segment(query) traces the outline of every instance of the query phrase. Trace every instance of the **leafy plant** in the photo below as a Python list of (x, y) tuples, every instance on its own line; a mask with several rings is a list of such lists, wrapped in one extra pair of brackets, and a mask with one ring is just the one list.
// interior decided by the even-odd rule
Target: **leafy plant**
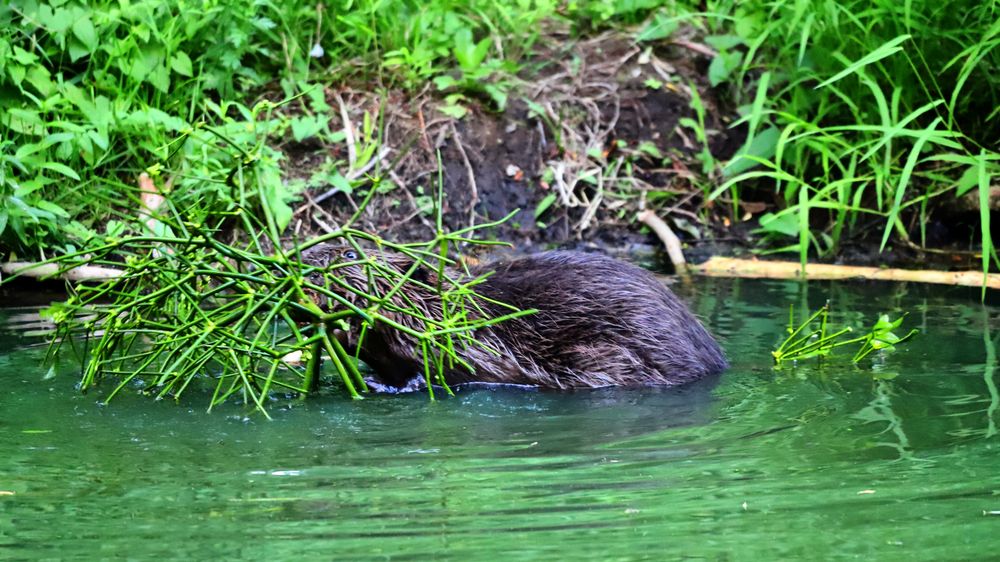
[[(487, 59), (491, 44), (491, 39), (486, 37), (474, 42), (472, 32), (468, 27), (463, 27), (454, 34), (453, 58), (458, 62), (457, 77), (449, 74), (442, 74), (435, 77), (433, 82), (440, 91), (455, 90), (459, 92), (486, 94), (498, 111), (503, 111), (507, 104), (508, 81), (490, 82), (492, 78), (503, 70), (512, 70), (500, 59)], [(455, 107), (464, 98), (452, 94), (449, 106)]]
[[(0, 246), (6, 251), (43, 257), (79, 248), (80, 238), (94, 236), (104, 222), (134, 210), (121, 207), (139, 196), (131, 182), (150, 161), (160, 161), (181, 132), (248, 116), (238, 105), (251, 105), (246, 94), (276, 81), (288, 97), (306, 93), (311, 110), (268, 130), (281, 133), (287, 125), (293, 138), (302, 140), (319, 135), (332, 142), (340, 142), (325, 122), (325, 109), (318, 110), (313, 78), (362, 74), (366, 78), (383, 77), (388, 85), (402, 83), (414, 89), (455, 67), (468, 79), (461, 92), (485, 91), (503, 105), (503, 79), (482, 89), (476, 81), (495, 72), (509, 72), (519, 54), (525, 52), (536, 34), (534, 23), (555, 13), (555, 5), (545, 2), (513, 8), (485, 1), (416, 3), (409, 0), (367, 0), (319, 5), (301, 0), (280, 3), (207, 0), (201, 2), (137, 0), (123, 4), (109, 0), (14, 0), (0, 4), (0, 185), (0, 202), (4, 207), (0, 228)], [(186, 166), (190, 176), (209, 176), (214, 168), (227, 166), (224, 155), (173, 152), (175, 158), (191, 157)], [(492, 45), (511, 38), (504, 57), (483, 60), (481, 44), (488, 37)], [(400, 60), (394, 53), (410, 53)]]
[[(914, 328), (901, 337), (892, 332), (901, 326), (905, 315), (893, 320), (887, 315), (881, 314), (868, 333), (860, 337), (844, 339), (854, 330), (848, 327), (835, 331), (830, 331), (828, 320), (830, 308), (828, 303), (796, 327), (794, 323), (794, 307), (789, 307), (789, 323), (787, 329), (788, 336), (777, 349), (772, 352), (776, 367), (780, 367), (786, 362), (792, 362), (815, 357), (828, 357), (835, 348), (848, 345), (860, 344), (851, 361), (857, 363), (876, 350), (891, 350), (915, 335), (918, 331)], [(818, 320), (819, 328), (813, 328)]]
[[(794, 247), (804, 262), (811, 247), (820, 257), (837, 251), (843, 234), (854, 231), (862, 215), (881, 216), (880, 249), (896, 238), (905, 244), (924, 245), (926, 237), (925, 225), (934, 199), (958, 196), (983, 177), (987, 183), (1000, 174), (1000, 155), (995, 148), (1000, 140), (1000, 114), (997, 110), (1000, 79), (992, 70), (1000, 61), (1000, 27), (992, 3), (971, 6), (961, 2), (858, 2), (851, 0), (813, 4), (794, 0), (715, 3), (708, 19), (744, 41), (747, 51), (741, 65), (725, 76), (734, 81), (757, 80), (756, 96), (739, 123), (748, 125), (750, 134), (742, 151), (723, 169), (728, 179), (709, 195), (713, 199), (746, 185), (775, 192), (784, 205), (771, 225), (788, 216), (796, 217), (800, 228), (768, 231), (798, 239)], [(981, 238), (984, 256), (993, 255), (992, 241), (984, 234)]]
[(678, 123), (694, 132), (697, 140), (701, 145), (701, 149), (697, 156), (702, 163), (702, 173), (707, 176), (711, 174), (716, 167), (716, 162), (711, 152), (708, 142), (708, 137), (706, 129), (706, 110), (697, 89), (696, 85), (692, 83), (688, 85), (691, 93), (690, 107), (694, 110), (696, 118), (693, 119), (686, 117), (680, 119)]
[[(419, 341), (428, 391), (433, 399), (433, 382), (448, 389), (443, 372), (462, 361), (455, 350), (476, 344), (475, 330), (530, 312), (510, 308), (510, 313), (493, 318), (483, 313), (474, 287), (482, 279), (448, 275), (454, 263), (449, 254), (462, 245), (479, 243), (472, 236), (476, 229), (494, 227), (499, 221), (446, 234), (441, 227), (442, 189), (435, 199), (438, 235), (425, 243), (395, 244), (347, 225), (296, 249), (282, 251), (278, 235), (281, 216), (272, 199), (261, 195), (259, 210), (244, 207), (237, 198), (225, 211), (195, 218), (177, 199), (167, 196), (165, 209), (155, 215), (171, 235), (108, 236), (81, 251), (51, 259), (63, 272), (86, 264), (118, 268), (122, 274), (97, 284), (82, 282), (72, 286), (72, 297), (47, 312), (57, 326), (48, 355), (54, 359), (62, 345), (84, 343), (78, 354), (84, 363), (81, 388), (86, 391), (111, 378), (116, 384), (104, 400), (109, 400), (134, 383), (145, 393), (177, 400), (201, 380), (212, 390), (209, 409), (237, 396), (264, 414), (273, 390), (309, 395), (318, 388), (321, 355), (326, 352), (347, 392), (356, 399), (367, 389), (356, 362), (334, 335), (336, 323), (353, 316), (361, 318), (360, 350), (367, 328), (386, 323)], [(363, 267), (366, 275), (384, 280), (370, 285), (392, 287), (385, 292), (353, 286), (336, 267), (324, 268), (302, 261), (299, 253), (312, 245), (335, 240), (357, 248), (360, 258), (350, 265)], [(429, 317), (415, 305), (401, 306), (394, 295), (417, 283), (413, 273), (423, 266), (437, 272), (436, 296), (442, 300), (441, 318)], [(380, 263), (377, 252), (365, 253), (358, 241), (410, 256), (414, 267), (401, 273)], [(259, 191), (267, 178), (249, 161), (232, 175), (241, 193)], [(233, 241), (226, 224), (235, 218), (243, 235)], [(415, 317), (418, 330), (394, 320), (399, 314)], [(322, 310), (309, 294), (337, 303), (332, 309)], [(365, 305), (355, 305), (341, 294), (345, 291), (360, 296)], [(304, 367), (295, 358), (308, 357)]]

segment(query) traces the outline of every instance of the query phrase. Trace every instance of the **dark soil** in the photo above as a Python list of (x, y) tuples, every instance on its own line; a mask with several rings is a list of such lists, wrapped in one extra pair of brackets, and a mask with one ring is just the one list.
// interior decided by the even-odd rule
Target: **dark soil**
[[(683, 119), (698, 120), (691, 103), (693, 86), (705, 108), (705, 127), (710, 153), (717, 162), (729, 160), (745, 141), (745, 130), (729, 126), (737, 116), (730, 92), (710, 87), (706, 79), (710, 59), (689, 30), (683, 39), (651, 49), (638, 46), (624, 35), (611, 33), (576, 42), (553, 36), (548, 50), (526, 65), (520, 82), (510, 89), (506, 111), (497, 112), (471, 94), (462, 103), (469, 112), (458, 120), (443, 113), (444, 98), (429, 87), (419, 96), (395, 90), (379, 94), (342, 87), (326, 91), (329, 105), (346, 113), (356, 137), (365, 113), (382, 119), (382, 146), (390, 149), (368, 173), (384, 180), (382, 192), (366, 207), (357, 226), (393, 241), (427, 240), (434, 236), (430, 199), (442, 179), (444, 228), (454, 230), (514, 215), (502, 225), (478, 231), (477, 237), (506, 241), (522, 252), (554, 247), (595, 248), (648, 261), (662, 245), (635, 217), (638, 210), (651, 208), (669, 222), (684, 243), (687, 260), (697, 263), (714, 255), (756, 256), (762, 236), (757, 230), (757, 217), (779, 209), (772, 189), (743, 189), (738, 217), (725, 197), (706, 203), (703, 195), (719, 184), (715, 166), (706, 174), (698, 157), (703, 148)], [(895, 242), (879, 253), (884, 218), (862, 215), (827, 261), (848, 264), (978, 269), (978, 210), (946, 205), (923, 227), (927, 245), (941, 250), (920, 249), (920, 223), (910, 216), (911, 242)], [(335, 229), (352, 215), (371, 184), (362, 182), (351, 195), (324, 184), (309, 189), (295, 214), (294, 237), (299, 241)], [(347, 162), (350, 157), (344, 143), (329, 146), (312, 140), (282, 144), (290, 176), (307, 178), (329, 158)], [(544, 213), (536, 217), (538, 204), (554, 193), (558, 197)], [(798, 254), (761, 254), (765, 258), (798, 260)], [(830, 224), (818, 215), (813, 229), (818, 233)], [(773, 246), (787, 246), (793, 239), (775, 240)], [(331, 128), (345, 127), (344, 119)]]
[[(513, 213), (512, 219), (477, 236), (508, 241), (523, 251), (547, 247), (583, 247), (596, 245), (613, 252), (649, 253), (660, 244), (634, 217), (641, 206), (674, 207), (710, 239), (715, 236), (708, 211), (702, 209), (704, 179), (697, 155), (702, 149), (692, 129), (681, 126), (682, 118), (696, 120), (687, 84), (694, 84), (707, 111), (705, 127), (713, 157), (725, 161), (744, 143), (745, 131), (727, 127), (735, 114), (704, 81), (707, 56), (683, 47), (668, 47), (654, 54), (642, 50), (624, 36), (608, 34), (541, 55), (531, 74), (512, 90), (506, 111), (496, 113), (483, 104), (466, 102), (469, 113), (456, 120), (439, 111), (444, 101), (428, 94), (410, 97), (394, 91), (380, 96), (346, 89), (328, 91), (328, 102), (336, 109), (342, 99), (355, 129), (365, 113), (384, 107), (383, 143), (392, 149), (379, 173), (397, 186), (371, 201), (358, 226), (395, 241), (423, 240), (434, 236), (427, 205), (438, 183), (438, 150), (441, 158), (445, 228), (452, 230), (496, 220)], [(329, 194), (331, 185), (312, 189), (297, 212), (296, 236), (302, 240), (346, 221), (361, 198), (358, 192)], [(305, 178), (329, 156), (347, 160), (343, 147), (310, 142), (283, 144), (291, 173)], [(534, 214), (544, 197), (559, 190), (547, 169), (563, 168), (565, 182), (557, 200), (538, 218)], [(602, 175), (601, 188), (578, 177), (589, 173)], [(664, 85), (654, 88), (645, 82), (652, 77)], [(543, 118), (536, 111), (540, 106), (548, 110)]]

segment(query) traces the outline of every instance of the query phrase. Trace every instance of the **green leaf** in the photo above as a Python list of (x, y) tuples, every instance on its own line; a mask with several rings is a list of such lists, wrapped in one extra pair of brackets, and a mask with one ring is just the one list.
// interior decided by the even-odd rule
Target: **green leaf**
[(536, 220), (555, 202), (557, 197), (555, 193), (549, 193), (540, 201), (536, 207), (534, 214)]
[(126, 118), (122, 120), (122, 124), (137, 128), (144, 128), (148, 127), (161, 128), (171, 131), (178, 132), (184, 129), (187, 125), (184, 120), (173, 116), (159, 109), (149, 107), (142, 110), (136, 110), (129, 114)]
[(723, 177), (731, 177), (746, 171), (758, 165), (760, 160), (766, 160), (771, 158), (775, 155), (780, 133), (778, 129), (772, 126), (762, 131), (754, 137), (750, 145), (736, 154), (723, 169)]
[(118, 220), (110, 219), (105, 226), (105, 236), (113, 238), (119, 237), (125, 234), (126, 228), (126, 224)]
[(639, 151), (644, 153), (657, 159), (663, 159), (664, 157), (662, 153), (657, 146), (653, 143), (649, 141), (643, 141), (639, 143), (637, 148)]
[(146, 78), (147, 81), (160, 91), (164, 93), (168, 93), (170, 84), (169, 73), (165, 65), (158, 65)]
[(279, 174), (272, 170), (261, 171), (259, 180), (264, 201), (262, 202), (273, 217), (276, 226), (279, 233), (285, 229), (292, 219), (293, 212), (288, 202), (293, 198), (293, 194), (288, 192), (287, 188), (282, 183)]
[(187, 54), (182, 51), (177, 51), (171, 56), (170, 65), (171, 69), (178, 74), (187, 77), (191, 77), (193, 74), (192, 63)]
[(72, 179), (79, 181), (80, 179), (77, 173), (66, 165), (56, 162), (46, 162), (38, 166), (44, 169), (50, 170), (61, 174)]
[(744, 39), (742, 37), (735, 35), (715, 35), (705, 37), (705, 42), (718, 51), (726, 51), (745, 43)]
[(89, 52), (93, 52), (97, 48), (98, 42), (97, 33), (89, 14), (77, 19), (72, 26), (73, 35), (87, 48)]
[(40, 65), (34, 65), (28, 70), (26, 78), (29, 83), (45, 98), (49, 98), (55, 93), (56, 89), (55, 85), (51, 79), (51, 75), (48, 69)]
[(767, 233), (776, 233), (791, 237), (798, 236), (798, 218), (795, 214), (789, 213), (780, 214), (766, 213), (759, 218), (760, 229)]
[(663, 11), (657, 13), (651, 21), (636, 35), (636, 42), (653, 41), (663, 39), (670, 36), (677, 30), (680, 21), (676, 18), (667, 16)]
[(324, 129), (327, 123), (327, 118), (322, 115), (308, 116), (310, 115), (303, 115), (291, 121), (292, 136), (298, 143), (307, 138), (314, 137)]
[(869, 344), (872, 349), (876, 350), (889, 349), (893, 349), (893, 344), (882, 340), (878, 338), (873, 338)]
[(746, 39), (755, 39), (759, 36), (761, 28), (764, 26), (763, 19), (763, 12), (755, 9), (749, 9), (747, 10), (737, 10), (735, 16), (735, 20), (733, 24), (733, 28), (737, 35)]
[(455, 45), (452, 51), (463, 72), (468, 73), (472, 72), (478, 69), (485, 59), (489, 49), (490, 43), (490, 38), (485, 38), (474, 44), (472, 37), (472, 31), (468, 28), (462, 28), (454, 36)]
[(26, 69), (22, 66), (14, 64), (9, 65), (7, 69), (11, 78), (11, 80), (16, 86), (20, 86), (24, 79), (26, 75)]
[(13, 48), (14, 58), (18, 63), (26, 66), (34, 64), (38, 59), (37, 55), (29, 52), (15, 45)]
[(743, 54), (737, 51), (722, 51), (711, 61), (708, 72), (710, 84), (714, 87), (724, 82), (729, 78), (733, 71), (739, 67), (743, 59)]
[(71, 61), (75, 62), (93, 52), (85, 46), (80, 40), (73, 36), (68, 42), (68, 49)]
[(957, 198), (962, 196), (974, 188), (978, 187), (979, 179), (979, 167), (977, 162), (977, 165), (969, 166), (957, 182), (955, 188), (955, 197)]
[(990, 255), (994, 255), (995, 248), (991, 232), (991, 214), (989, 206), (990, 185), (991, 177), (986, 168), (987, 148), (982, 148), (978, 158), (977, 174), (978, 180), (980, 217), (981, 227), (981, 243), (983, 278), (983, 283), (981, 291), (981, 300), (985, 301)]
[(493, 101), (495, 103), (497, 111), (504, 111), (507, 104), (507, 93), (500, 87), (493, 84), (487, 84), (483, 88)]
[(530, 117), (537, 117), (546, 118), (547, 114), (546, 109), (540, 104), (536, 102), (526, 98), (522, 98), (528, 108), (528, 113)]
[(102, 150), (107, 150), (109, 145), (109, 139), (107, 135), (95, 130), (91, 130), (86, 133), (89, 138), (96, 146)]
[(900, 175), (895, 191), (895, 197), (887, 219), (885, 228), (879, 249), (880, 252), (884, 250), (893, 227), (898, 217), (904, 195), (911, 176), (919, 160), (920, 154), (924, 146), (934, 133), (937, 126), (941, 121), (941, 117), (936, 117), (927, 128), (922, 131), (914, 142)]
[(906, 33), (897, 37), (885, 43), (866, 56), (851, 64), (847, 68), (825, 81), (814, 87), (814, 89), (819, 89), (838, 81), (864, 67), (898, 52), (903, 49), (899, 45), (912, 37)]
[(438, 90), (445, 90), (457, 84), (458, 82), (454, 77), (447, 75), (440, 75), (433, 78), (432, 82), (433, 81)]
[(38, 18), (40, 23), (51, 33), (58, 36), (63, 36), (68, 29), (74, 24), (74, 18), (72, 12), (63, 8), (53, 10), (49, 5), (42, 5), (38, 11)]
[(28, 157), (51, 146), (44, 143), (44, 141), (39, 143), (27, 143), (19, 147), (13, 157), (18, 160), (23, 160)]
[(159, 68), (163, 67), (163, 56), (162, 49), (156, 46), (147, 46), (142, 47), (138, 52), (133, 53), (131, 63), (129, 70), (129, 75), (137, 81), (145, 80), (147, 76)]
[(873, 327), (873, 332), (879, 332), (877, 331), (887, 330), (892, 328), (892, 323), (889, 319), (889, 316), (886, 314), (881, 314)]
[(69, 218), (70, 216), (68, 212), (60, 206), (49, 201), (41, 200), (35, 203), (36, 207), (42, 210), (63, 218)]
[(338, 172), (331, 175), (330, 180), (331, 185), (341, 192), (350, 195), (353, 191), (353, 186), (343, 175)]
[(678, 123), (682, 126), (689, 129), (697, 131), (699, 128), (698, 122), (691, 118), (685, 117), (680, 119), (679, 119)]
[(27, 110), (15, 107), (7, 109), (6, 124), (10, 129), (19, 133), (30, 134), (36, 134), (37, 130), (44, 126), (44, 122), (37, 111)]
[(473, 63), (471, 70), (478, 68), (485, 60), (489, 50), (490, 44), (491, 43), (489, 38), (484, 38), (478, 43), (472, 53), (472, 57), (469, 62)]
[(460, 119), (466, 115), (468, 111), (464, 106), (457, 104), (450, 104), (438, 108), (441, 112), (448, 116), (452, 117), (456, 119)]

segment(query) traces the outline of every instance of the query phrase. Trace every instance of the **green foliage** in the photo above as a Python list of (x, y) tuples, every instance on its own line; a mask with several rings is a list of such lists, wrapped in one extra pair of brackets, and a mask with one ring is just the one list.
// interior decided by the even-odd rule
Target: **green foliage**
[[(234, 165), (211, 128), (234, 140), (246, 129), (264, 128), (273, 138), (346, 142), (329, 124), (334, 115), (316, 84), (349, 77), (417, 92), (432, 83), (446, 98), (445, 112), (461, 117), (474, 97), (502, 110), (517, 81), (513, 78), (548, 22), (558, 20), (581, 30), (634, 24), (635, 38), (649, 47), (671, 38), (682, 22), (705, 33), (692, 39), (716, 53), (705, 72), (710, 84), (736, 97), (749, 135), (739, 154), (722, 167), (708, 147), (704, 104), (693, 98), (694, 118), (682, 122), (696, 137), (703, 176), (724, 180), (716, 189), (704, 188), (710, 200), (727, 194), (737, 218), (744, 186), (773, 190), (782, 207), (760, 222), (770, 247), (805, 257), (835, 253), (844, 234), (855, 230), (864, 214), (881, 218), (880, 242), (924, 243), (924, 229), (934, 199), (961, 196), (975, 189), (984, 201), (1000, 170), (1000, 24), (997, 0), (972, 4), (955, 0), (931, 2), (769, 0), (692, 2), (637, 0), (622, 2), (531, 0), (501, 3), (484, 0), (336, 0), (318, 5), (300, 0), (132, 0), (13, 0), (0, 5), (0, 249), (42, 257), (76, 250), (110, 221), (136, 215), (136, 175), (147, 167), (178, 173), (175, 187), (193, 190), (192, 200), (217, 203), (227, 197), (224, 187), (198, 182)], [(353, 175), (376, 142), (357, 147), (358, 162), (329, 161), (313, 178), (284, 185), (279, 180), (279, 154), (260, 152), (261, 166), (272, 168), (267, 196), (279, 208), (305, 186), (326, 183), (350, 192), (361, 179)], [(301, 95), (302, 114), (261, 118), (241, 103), (276, 83), (288, 98)], [(981, 216), (984, 272), (995, 254), (985, 207)]]
[[(538, 21), (555, 13), (554, 2), (522, 2), (509, 6), (482, 1), (421, 3), (410, 0), (343, 0), (321, 5), (300, 0), (276, 3), (265, 0), (139, 0), (123, 3), (101, 0), (85, 3), (74, 0), (11, 0), (0, 8), (0, 248), (44, 255), (73, 251), (83, 237), (93, 236), (100, 225), (115, 216), (136, 213), (126, 205), (138, 199), (134, 182), (140, 170), (159, 164), (184, 169), (189, 179), (229, 166), (225, 155), (168, 145), (177, 135), (205, 125), (228, 126), (239, 120), (251, 128), (248, 110), (238, 105), (250, 92), (278, 80), (288, 97), (315, 90), (310, 84), (329, 73), (354, 74), (363, 69), (364, 77), (418, 89), (435, 77), (458, 75), (454, 88), (459, 93), (484, 93), (501, 109), (506, 101), (506, 82), (489, 83), (494, 74), (511, 72), (518, 57), (530, 47)], [(312, 110), (270, 130), (300, 140), (319, 135), (339, 141), (328, 128), (328, 115)], [(323, 101), (311, 94), (311, 106)], [(238, 124), (225, 134), (235, 135)]]
[[(477, 94), (486, 94), (497, 110), (503, 111), (507, 103), (507, 92), (510, 86), (508, 80), (491, 83), (487, 81), (502, 70), (513, 71), (513, 67), (498, 59), (487, 60), (491, 41), (489, 37), (473, 42), (471, 30), (464, 27), (455, 33), (452, 51), (455, 59), (458, 63), (457, 78), (449, 74), (442, 74), (434, 78), (434, 83), (440, 91), (454, 90)], [(450, 95), (450, 105), (454, 107), (465, 97), (461, 94)], [(464, 115), (464, 109), (458, 112)]]
[[(80, 239), (95, 235), (93, 228), (118, 214), (135, 215), (126, 205), (138, 197), (133, 184), (140, 170), (167, 157), (189, 156), (186, 150), (167, 149), (167, 140), (208, 120), (223, 126), (233, 105), (212, 101), (263, 83), (255, 67), (272, 56), (266, 44), (278, 42), (276, 30), (281, 17), (270, 4), (227, 1), (90, 3), (26, 0), (14, 0), (0, 7), (0, 110), (0, 135), (4, 157), (0, 165), (0, 197), (6, 198), (9, 229), (0, 228), (0, 243), (18, 251), (33, 247), (43, 255), (50, 251), (71, 252)], [(210, 173), (213, 167), (229, 166), (218, 152), (202, 153), (200, 165), (187, 162), (201, 173)]]
[[(929, 201), (936, 197), (952, 197), (1000, 175), (1000, 72), (1000, 23), (997, 2), (969, 3), (955, 0), (906, 2), (842, 0), (816, 3), (805, 0), (756, 0), (748, 2), (719, 1), (709, 6), (712, 17), (746, 41), (745, 59), (737, 72), (717, 75), (738, 82), (756, 77), (758, 69), (771, 69), (758, 77), (761, 85), (752, 106), (745, 106), (741, 122), (749, 125), (750, 136), (744, 149), (724, 170), (728, 180), (710, 195), (714, 198), (749, 183), (774, 189), (787, 206), (761, 226), (770, 233), (798, 238), (798, 243), (785, 249), (799, 252), (803, 261), (810, 246), (821, 256), (836, 251), (844, 229), (852, 229), (861, 213), (884, 217), (880, 247), (885, 247), (893, 233), (908, 242), (911, 234), (902, 217), (918, 214), (918, 224), (926, 224)], [(984, 214), (984, 255), (993, 251), (988, 235), (988, 214)], [(784, 228), (793, 215), (804, 228)], [(918, 243), (924, 243), (924, 232), (921, 225)]]
[[(219, 171), (225, 182), (201, 178), (202, 187), (175, 191), (149, 218), (158, 224), (148, 234), (124, 235), (125, 225), (111, 220), (105, 236), (88, 239), (86, 248), (41, 262), (59, 264), (59, 273), (83, 266), (115, 267), (121, 274), (101, 282), (83, 281), (71, 285), (71, 297), (46, 312), (56, 326), (48, 357), (55, 359), (62, 345), (71, 345), (83, 363), (81, 389), (87, 390), (110, 378), (116, 386), (104, 398), (108, 401), (129, 385), (136, 385), (143, 393), (179, 400), (188, 389), (205, 383), (212, 392), (208, 409), (237, 396), (263, 414), (274, 390), (308, 395), (318, 388), (321, 355), (326, 352), (348, 393), (358, 399), (367, 389), (357, 366), (357, 357), (351, 357), (333, 334), (338, 323), (356, 315), (361, 321), (359, 350), (367, 329), (385, 323), (413, 338), (421, 347), (428, 391), (433, 399), (432, 382), (446, 386), (444, 372), (463, 363), (457, 350), (478, 344), (474, 331), (531, 312), (514, 309), (495, 318), (485, 314), (474, 288), (483, 278), (450, 275), (456, 263), (449, 255), (465, 244), (490, 244), (473, 239), (475, 229), (497, 226), (502, 220), (446, 234), (441, 227), (442, 190), (439, 186), (434, 204), (438, 227), (436, 237), (424, 243), (395, 244), (347, 225), (300, 248), (281, 250), (280, 234), (291, 215), (290, 209), (274, 188), (273, 168), (265, 164), (266, 146), (226, 137), (218, 128), (207, 132), (228, 144), (234, 169)], [(339, 265), (323, 268), (300, 260), (300, 250), (330, 240), (356, 247), (359, 259), (345, 265), (362, 267), (366, 277), (382, 279), (366, 289), (351, 285)], [(395, 296), (411, 283), (435, 292), (442, 304), (440, 318), (432, 317), (415, 305), (401, 306)], [(375, 252), (365, 253), (358, 241), (412, 257), (414, 266), (403, 273), (382, 264)], [(431, 287), (412, 278), (418, 267), (436, 271), (437, 284)], [(310, 293), (335, 304), (330, 311), (319, 308)], [(250, 123), (271, 106), (265, 102), (248, 116)], [(414, 317), (418, 329), (398, 322), (400, 315)], [(360, 308), (342, 295), (344, 291), (360, 297)], [(196, 140), (202, 130), (184, 133)], [(296, 356), (309, 358), (303, 368)]]
[[(443, 318), (427, 318), (421, 310), (395, 308), (391, 294), (371, 293), (349, 285), (335, 270), (323, 271), (324, 286), (312, 282), (316, 267), (298, 261), (298, 250), (265, 255), (257, 237), (245, 243), (225, 243), (218, 235), (219, 216), (202, 225), (160, 216), (178, 236), (133, 236), (111, 240), (86, 252), (62, 256), (54, 261), (66, 269), (83, 265), (122, 265), (119, 259), (125, 257), (123, 275), (100, 283), (77, 283), (69, 300), (51, 307), (46, 313), (57, 325), (49, 355), (54, 358), (62, 345), (86, 343), (79, 356), (83, 363), (82, 390), (92, 389), (109, 378), (115, 386), (105, 397), (106, 402), (131, 384), (147, 394), (179, 400), (188, 388), (206, 385), (211, 391), (209, 409), (236, 396), (265, 415), (273, 391), (293, 392), (305, 396), (318, 389), (320, 356), (326, 352), (348, 393), (358, 399), (367, 389), (356, 363), (333, 334), (332, 327), (353, 315), (362, 318), (362, 340), (367, 327), (387, 323), (413, 337), (422, 346), (428, 390), (433, 398), (432, 382), (446, 386), (444, 371), (462, 362), (456, 350), (476, 344), (474, 330), (526, 313), (512, 308), (510, 314), (494, 318), (470, 313), (480, 307), (473, 286), (482, 279), (447, 279), (436, 287), (443, 304)], [(322, 239), (354, 244), (363, 239), (412, 256), (416, 266), (439, 270), (452, 261), (443, 251), (467, 240), (468, 232), (441, 236), (422, 245), (399, 246), (347, 227)], [(417, 280), (381, 265), (375, 255), (359, 255), (368, 275), (380, 276), (397, 291)], [(351, 304), (330, 288), (339, 287), (367, 298), (363, 309)], [(306, 291), (343, 303), (331, 311), (319, 310)], [(418, 317), (425, 328), (415, 330), (395, 321), (402, 314)], [(266, 224), (254, 224), (251, 213), (236, 211), (256, 231), (267, 232)], [(170, 214), (186, 219), (173, 204)], [(309, 358), (303, 367), (296, 358)]]
[(619, 0), (615, 1), (578, 1), (570, 2), (568, 8), (571, 13), (583, 23), (588, 23), (593, 26), (604, 25), (613, 22), (617, 23), (634, 24), (641, 22), (653, 11), (665, 5), (675, 8), (675, 2), (660, 0)]

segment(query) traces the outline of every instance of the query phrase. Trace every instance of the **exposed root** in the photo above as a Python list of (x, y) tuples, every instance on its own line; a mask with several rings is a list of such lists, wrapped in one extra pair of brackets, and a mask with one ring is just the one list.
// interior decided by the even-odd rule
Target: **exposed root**
[(672, 263), (678, 272), (686, 270), (686, 261), (683, 254), (681, 242), (666, 222), (650, 210), (645, 210), (639, 213), (637, 219), (651, 228), (663, 243)]
[(469, 215), (469, 221), (468, 226), (471, 227), (475, 225), (475, 207), (479, 200), (477, 184), (474, 170), (464, 147), (462, 138), (455, 126), (454, 121), (450, 125), (452, 136), (456, 147), (461, 156), (467, 172), (470, 192), (470, 196), (467, 206), (467, 211)]

